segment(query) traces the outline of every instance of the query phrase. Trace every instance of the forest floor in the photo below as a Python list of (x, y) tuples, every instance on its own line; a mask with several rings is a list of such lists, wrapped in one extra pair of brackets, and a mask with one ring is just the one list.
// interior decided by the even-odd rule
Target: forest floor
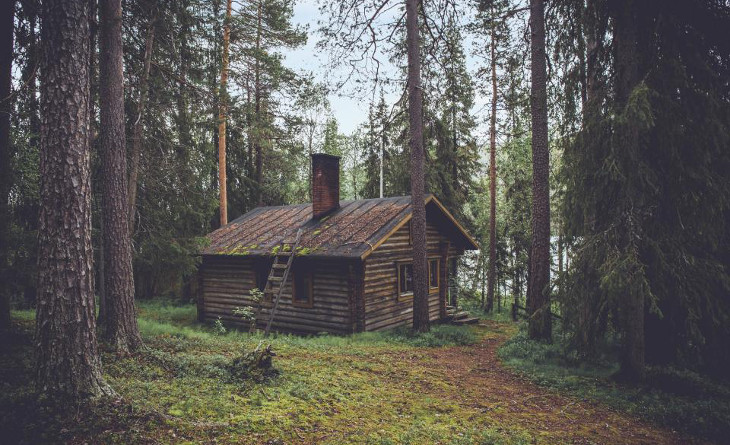
[(661, 427), (589, 399), (581, 398), (537, 385), (503, 365), (497, 353), (498, 347), (518, 332), (512, 323), (485, 320), (475, 327), (438, 326), (427, 336), (412, 337), (405, 330), (388, 333), (365, 333), (346, 337), (330, 336), (304, 337), (276, 336), (268, 340), (276, 354), (274, 365), (280, 375), (259, 383), (233, 378), (227, 364), (262, 341), (261, 337), (232, 331), (213, 334), (209, 328), (194, 324), (194, 307), (170, 308), (142, 304), (140, 326), (149, 349), (130, 358), (103, 353), (105, 377), (121, 397), (81, 407), (55, 409), (39, 403), (29, 384), (32, 373), (32, 313), (15, 313), (18, 330), (14, 343), (0, 350), (0, 443), (224, 443), (279, 444), (684, 444), (705, 442)]

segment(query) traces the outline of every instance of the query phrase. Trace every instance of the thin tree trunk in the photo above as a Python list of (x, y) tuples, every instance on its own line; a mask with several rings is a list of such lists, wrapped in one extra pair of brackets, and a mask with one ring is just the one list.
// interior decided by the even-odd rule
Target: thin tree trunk
[[(481, 264), (481, 268), (479, 269), (481, 277), (481, 307), (485, 309), (487, 290), (486, 291), (487, 284), (487, 271), (483, 264)], [(480, 255), (480, 257), (484, 255)]]
[(406, 0), (406, 16), (408, 71), (409, 128), (410, 132), (411, 166), (411, 195), (412, 217), (411, 225), (413, 250), (413, 330), (423, 332), (430, 330), (428, 304), (427, 281), (425, 193), (423, 131), (423, 103), (420, 70), (420, 46), (418, 16), (419, 0)]
[(496, 33), (492, 25), (490, 40), (491, 66), (492, 100), (490, 119), (490, 167), (489, 171), (490, 183), (490, 196), (489, 259), (488, 282), (487, 313), (493, 310), (495, 288), (496, 268), (496, 124), (497, 106), (496, 41)]
[(230, 26), (232, 11), (232, 0), (227, 0), (223, 37), (223, 49), (220, 88), (219, 120), (218, 135), (219, 192), (220, 196), (220, 223), (222, 227), (228, 223), (227, 207), (227, 189), (226, 166), (226, 126), (227, 104), (227, 91), (226, 87), (228, 77), (229, 57)]
[(255, 123), (254, 134), (255, 166), (256, 200), (258, 206), (261, 206), (263, 202), (263, 176), (262, 129), (263, 125), (262, 110), (261, 102), (262, 102), (260, 57), (261, 43), (261, 32), (262, 0), (259, 0), (257, 8), (257, 25), (255, 47), (255, 57), (254, 102), (255, 112), (254, 119)]
[[(99, 126), (96, 120), (96, 106), (99, 94), (98, 52), (97, 52), (99, 23), (98, 18), (98, 5), (96, 0), (88, 0), (90, 12), (90, 41), (89, 66), (90, 80), (89, 103), (89, 122), (90, 148), (92, 152), (96, 151), (98, 159), (102, 156), (98, 143)], [(97, 169), (92, 171), (92, 228), (93, 222), (94, 208), (98, 212), (99, 226), (99, 233), (96, 239), (96, 245), (99, 252), (98, 261), (95, 261), (95, 283), (96, 294), (98, 298), (97, 325), (106, 318), (106, 304), (104, 250), (104, 218), (101, 201), (102, 192), (99, 188), (103, 180), (102, 165), (91, 163)], [(92, 245), (95, 240), (92, 236)]]
[(529, 307), (530, 318), (528, 330), (530, 338), (534, 339), (551, 340), (550, 287), (550, 229), (549, 162), (548, 129), (547, 110), (545, 32), (544, 0), (531, 0), (530, 26), (531, 48), (531, 99), (533, 186), (532, 221), (532, 253), (530, 257), (529, 280), (530, 284)]
[(104, 234), (103, 238), (105, 269), (105, 317), (100, 320), (102, 336), (116, 351), (123, 353), (136, 350), (142, 343), (137, 323), (134, 299), (134, 287), (131, 243), (128, 219), (125, 118), (124, 111), (124, 91), (121, 0), (100, 0), (99, 7), (101, 21), (100, 46), (100, 110), (101, 124), (100, 131), (102, 172), (102, 209), (104, 216)]
[(0, 268), (0, 332), (8, 330), (10, 326), (10, 290), (7, 284), (9, 280), (7, 264), (8, 264), (10, 227), (9, 207), (8, 203), (11, 186), (10, 151), (10, 115), (12, 108), (11, 92), (12, 86), (12, 68), (15, 1), (4, 1), (0, 7), (0, 16), (2, 23), (0, 37), (0, 216)]
[[(641, 81), (640, 59), (644, 41), (640, 31), (647, 28), (640, 25), (641, 6), (635, 1), (630, 0), (616, 6), (615, 35), (614, 40), (616, 60), (617, 94), (616, 100), (618, 108), (622, 111), (628, 104), (631, 94)], [(620, 376), (628, 380), (635, 381), (643, 380), (645, 373), (645, 346), (644, 329), (645, 305), (644, 296), (641, 291), (626, 291), (622, 297), (622, 302), (619, 312), (623, 335), (620, 359)], [(625, 211), (630, 215), (628, 224), (623, 231), (618, 248), (626, 255), (638, 255), (632, 239), (634, 235), (631, 221), (635, 219), (631, 196), (623, 196)], [(619, 127), (621, 144), (627, 152), (636, 153), (640, 150), (639, 131), (636, 124), (628, 122)]]
[(142, 148), (143, 130), (143, 116), (145, 111), (149, 86), (149, 80), (155, 36), (155, 27), (156, 17), (150, 21), (145, 42), (144, 64), (141, 78), (137, 103), (136, 115), (133, 129), (130, 159), (130, 168), (128, 186), (128, 219), (130, 235), (134, 233), (136, 214), (136, 202), (138, 185), (139, 167), (139, 160)]
[(519, 304), (519, 298), (521, 290), (521, 286), (519, 269), (517, 265), (518, 263), (519, 251), (515, 246), (513, 254), (513, 306), (512, 315), (513, 321), (517, 321), (517, 307)]
[(380, 160), (379, 167), (379, 197), (382, 198), (384, 197), (384, 152), (385, 148), (384, 133), (384, 128), (380, 138), (380, 156), (379, 162)]
[(594, 0), (586, 0), (583, 21), (585, 24), (583, 28), (585, 33), (584, 39), (586, 43), (585, 72), (585, 98), (583, 114), (585, 120), (590, 105), (596, 95), (596, 90), (598, 85), (597, 74), (597, 68), (598, 38), (596, 29), (597, 25), (595, 22)]
[(40, 164), (40, 209), (38, 241), (38, 301), (36, 319), (36, 348), (37, 356), (36, 379), (39, 389), (45, 393), (78, 399), (113, 393), (103, 380), (97, 346), (91, 236), (91, 188), (89, 134), (89, 0), (67, 0), (63, 2), (42, 2), (42, 43), (43, 51), (41, 85), (42, 116)]

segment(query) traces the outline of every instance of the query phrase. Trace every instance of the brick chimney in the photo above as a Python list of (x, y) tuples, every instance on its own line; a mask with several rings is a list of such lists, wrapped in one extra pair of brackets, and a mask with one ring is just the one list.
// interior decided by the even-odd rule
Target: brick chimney
[(339, 181), (339, 157), (321, 153), (312, 154), (312, 194), (313, 218), (318, 219), (323, 217), (335, 210), (339, 208), (339, 192), (340, 188)]

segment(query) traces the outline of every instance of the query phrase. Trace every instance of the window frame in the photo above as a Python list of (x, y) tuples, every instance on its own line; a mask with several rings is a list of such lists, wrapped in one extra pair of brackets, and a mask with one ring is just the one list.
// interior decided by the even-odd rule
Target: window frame
[(401, 292), (401, 267), (411, 265), (411, 276), (412, 274), (412, 261), (399, 261), (394, 264), (396, 264), (396, 277), (397, 275), (396, 284), (396, 296), (399, 302), (404, 301), (408, 301), (413, 299), (413, 290)]
[[(314, 304), (314, 294), (313, 290), (314, 286), (314, 276), (312, 268), (310, 265), (298, 264), (300, 265), (293, 265), (291, 273), (292, 274), (291, 289), (291, 300), (293, 306), (311, 308)], [(298, 286), (297, 283), (298, 279), (302, 279), (303, 276), (308, 290), (307, 300), (297, 299)]]
[[(440, 289), (440, 257), (429, 257), (427, 261), (428, 261), (428, 286), (429, 292)], [(436, 263), (436, 286), (431, 286), (431, 265), (432, 261)]]

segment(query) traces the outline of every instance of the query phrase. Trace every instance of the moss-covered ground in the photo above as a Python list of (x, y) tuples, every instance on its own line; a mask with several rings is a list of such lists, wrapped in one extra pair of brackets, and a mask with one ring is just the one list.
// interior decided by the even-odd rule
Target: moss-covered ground
[(279, 374), (259, 379), (239, 379), (230, 372), (230, 362), (263, 342), (263, 337), (195, 324), (195, 307), (141, 304), (139, 323), (148, 349), (130, 357), (117, 357), (108, 352), (103, 355), (105, 377), (120, 397), (81, 406), (51, 406), (32, 391), (32, 312), (14, 312), (15, 332), (0, 354), (0, 443), (121, 443), (318, 444), (486, 444), (701, 443), (696, 439), (653, 425), (599, 403), (543, 388), (501, 365), (496, 350), (517, 331), (510, 322), (485, 321), (474, 327), (437, 326), (430, 334), (413, 336), (405, 330), (383, 333), (365, 333), (344, 337), (323, 335), (314, 337), (276, 336), (266, 340), (275, 352), (274, 366)]

